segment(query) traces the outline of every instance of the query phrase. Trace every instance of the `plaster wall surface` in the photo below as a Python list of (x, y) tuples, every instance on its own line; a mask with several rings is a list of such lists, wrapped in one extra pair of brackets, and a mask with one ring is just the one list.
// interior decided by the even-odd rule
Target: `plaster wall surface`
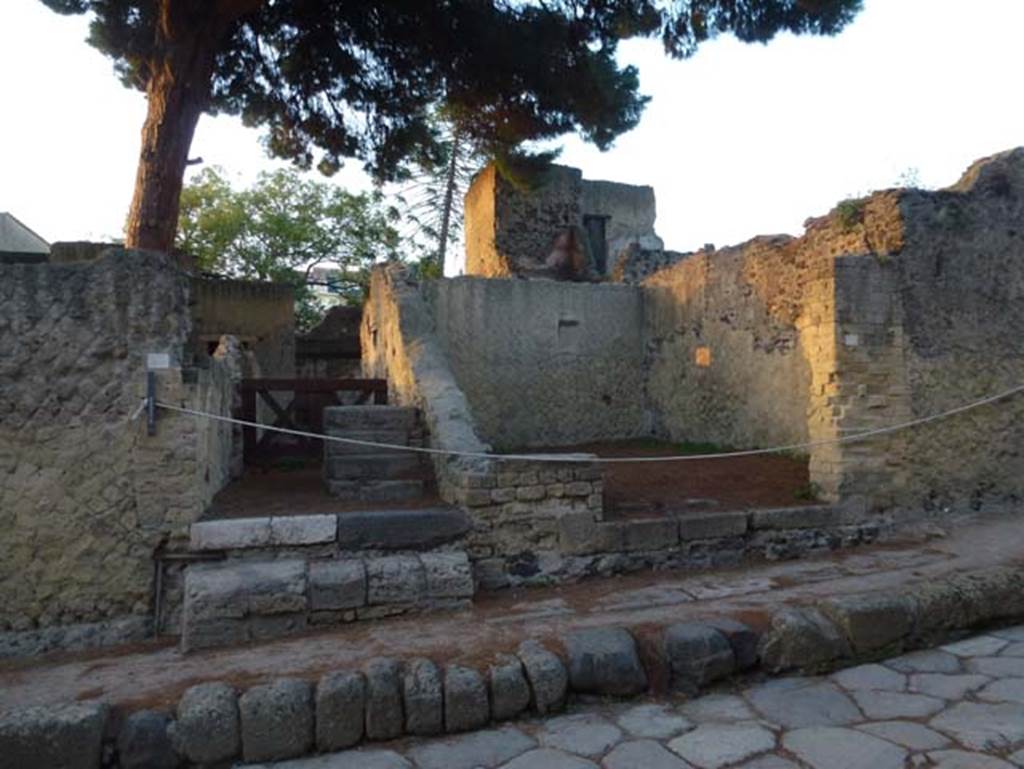
[(609, 438), (638, 436), (647, 433), (644, 393), (644, 319), (642, 292), (636, 286), (572, 283), (548, 280), (492, 280), (466, 277), (426, 283), (426, 297), (437, 328), (437, 337), (458, 384), (471, 406), (478, 433), (488, 442), (503, 448), (566, 446)]
[(156, 437), (147, 436), (145, 419), (131, 420), (145, 393), (146, 353), (168, 353), (172, 366), (158, 372), (158, 396), (166, 402), (216, 410), (231, 400), (231, 377), (218, 360), (203, 370), (185, 368), (190, 333), (189, 278), (164, 255), (111, 249), (96, 260), (62, 264), (0, 265), (0, 529), (0, 631), (23, 631), (127, 616), (146, 617), (150, 612), (154, 549), (183, 535), (227, 477), (229, 431), (223, 426), (161, 411)]
[(584, 180), (582, 186), (581, 209), (583, 216), (606, 216), (606, 247), (609, 261), (608, 270), (621, 250), (634, 243), (647, 250), (664, 249), (664, 242), (655, 234), (656, 205), (654, 189), (650, 186), (632, 185), (600, 180)]
[(254, 281), (197, 278), (194, 287), (194, 310), (196, 317), (196, 333), (201, 343), (215, 343), (223, 335), (235, 336), (244, 346), (253, 351), (260, 375), (264, 377), (293, 377), (295, 372), (295, 341), (294, 298), (292, 290), (286, 286)]

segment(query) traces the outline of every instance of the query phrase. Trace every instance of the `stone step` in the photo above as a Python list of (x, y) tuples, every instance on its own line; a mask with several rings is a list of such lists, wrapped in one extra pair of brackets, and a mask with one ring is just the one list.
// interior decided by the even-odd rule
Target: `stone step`
[(185, 571), (181, 645), (183, 651), (263, 641), (295, 634), (310, 628), (398, 614), (466, 607), (475, 590), (469, 558), (464, 551), (383, 556), (315, 559), (233, 560), (189, 565)]
[(418, 409), (411, 407), (367, 405), (369, 406), (337, 406), (324, 409), (324, 425), (330, 435), (333, 431), (356, 432), (376, 431), (411, 432), (417, 428), (419, 420)]
[(387, 454), (373, 454), (351, 455), (326, 458), (325, 475), (328, 480), (379, 480), (421, 478), (426, 468), (419, 455), (414, 453), (389, 453)]
[(429, 508), (392, 510), (382, 507), (374, 510), (326, 514), (218, 519), (195, 522), (190, 527), (190, 549), (195, 553), (222, 552), (233, 558), (233, 551), (269, 550), (294, 552), (298, 549), (330, 547), (341, 551), (376, 550), (426, 550), (455, 541), (470, 531), (470, 519), (464, 511), (456, 507), (438, 506)]
[(420, 498), (426, 494), (427, 486), (427, 481), (422, 479), (394, 479), (390, 480), (327, 480), (328, 491), (334, 496), (342, 500), (351, 501), (379, 502), (402, 501)]
[[(332, 436), (350, 439), (397, 446), (421, 446), (423, 442), (419, 435), (400, 430), (353, 431), (336, 428), (328, 428), (325, 433)], [(399, 449), (391, 449), (332, 441), (326, 441), (326, 457), (377, 454), (393, 454), (398, 453), (407, 454)]]

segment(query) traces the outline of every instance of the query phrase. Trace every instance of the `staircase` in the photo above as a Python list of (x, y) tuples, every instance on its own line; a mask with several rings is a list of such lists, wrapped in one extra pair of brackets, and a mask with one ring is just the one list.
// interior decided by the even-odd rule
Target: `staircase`
[[(424, 454), (328, 441), (325, 445), (324, 474), (330, 494), (348, 501), (385, 502), (410, 500), (425, 496), (433, 487), (433, 472), (428, 458)], [(423, 436), (418, 408), (374, 405), (329, 407), (324, 410), (324, 426), (326, 434), (330, 436), (401, 446), (423, 446)]]

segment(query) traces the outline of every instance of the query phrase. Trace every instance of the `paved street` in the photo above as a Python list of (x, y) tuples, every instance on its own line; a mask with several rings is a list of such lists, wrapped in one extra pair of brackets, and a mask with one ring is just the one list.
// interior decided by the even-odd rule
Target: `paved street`
[(1013, 769), (1024, 766), (1024, 625), (978, 636), (934, 650), (919, 652), (817, 678), (780, 678), (690, 700), (653, 700), (578, 706), (566, 714), (546, 720), (534, 719), (456, 737), (404, 741), (272, 765), (277, 769), (675, 769), (925, 769)]

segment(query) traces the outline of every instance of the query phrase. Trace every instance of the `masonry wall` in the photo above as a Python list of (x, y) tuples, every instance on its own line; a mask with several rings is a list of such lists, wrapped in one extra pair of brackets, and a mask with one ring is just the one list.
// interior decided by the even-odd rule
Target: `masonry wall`
[(232, 335), (253, 352), (262, 377), (293, 377), (295, 372), (295, 343), (294, 298), (292, 290), (288, 286), (253, 281), (218, 279), (196, 279), (194, 288), (196, 324), (196, 334), (200, 344), (215, 345), (221, 336)]
[(645, 250), (658, 250), (664, 247), (663, 241), (655, 234), (656, 206), (654, 189), (649, 186), (631, 185), (599, 180), (584, 180), (581, 189), (581, 210), (583, 215), (603, 216), (607, 218), (605, 234), (608, 258), (607, 269), (609, 273), (619, 252), (631, 244), (636, 244)]
[[(845, 403), (844, 429), (863, 429), (934, 415), (1024, 384), (1024, 168), (1024, 150), (1019, 149), (976, 162), (954, 187), (936, 192), (904, 191), (898, 194), (899, 248), (847, 268), (838, 286), (843, 300), (839, 318), (843, 339), (857, 344), (840, 346), (850, 385)], [(845, 452), (844, 493), (867, 496), (872, 502), (918, 509), (979, 508), (1024, 500), (1024, 394), (1019, 394), (982, 408), (861, 444), (852, 444)], [(867, 204), (877, 206), (879, 196), (873, 196)]]
[(230, 378), (218, 360), (202, 371), (189, 367), (189, 278), (163, 255), (114, 249), (95, 260), (62, 264), (0, 265), (0, 593), (0, 631), (27, 631), (127, 617), (139, 620), (124, 631), (130, 636), (142, 633), (151, 611), (154, 550), (183, 536), (226, 478), (225, 428), (168, 412), (160, 412), (157, 437), (146, 436), (145, 418), (131, 421), (145, 393), (146, 353), (162, 351), (171, 355), (172, 367), (158, 373), (158, 395), (168, 403), (218, 410), (230, 397)]
[(696, 253), (647, 279), (643, 284), (646, 291), (649, 346), (647, 393), (655, 418), (656, 431), (676, 441), (707, 442), (726, 447), (745, 448), (806, 442), (814, 365), (829, 356), (829, 339), (821, 339), (821, 329), (831, 321), (831, 262), (823, 251), (786, 236), (759, 238), (734, 248)]
[(582, 284), (552, 281), (494, 280), (466, 277), (427, 283), (426, 296), (436, 324), (437, 336), (460, 388), (468, 400), (480, 436), (499, 448), (569, 446), (587, 442), (644, 435), (647, 431), (644, 391), (644, 318), (642, 292), (634, 286)]

